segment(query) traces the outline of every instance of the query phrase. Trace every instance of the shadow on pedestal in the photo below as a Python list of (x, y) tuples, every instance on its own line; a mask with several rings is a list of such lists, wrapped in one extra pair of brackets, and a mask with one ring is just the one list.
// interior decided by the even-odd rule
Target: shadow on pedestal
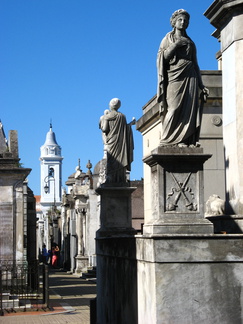
[(97, 323), (136, 324), (138, 316), (137, 313), (137, 272), (136, 249), (136, 240), (135, 236), (136, 232), (132, 227), (131, 202), (131, 194), (137, 188), (129, 187), (103, 187), (96, 190), (101, 197), (100, 208), (100, 217), (101, 227), (96, 233), (97, 274)]

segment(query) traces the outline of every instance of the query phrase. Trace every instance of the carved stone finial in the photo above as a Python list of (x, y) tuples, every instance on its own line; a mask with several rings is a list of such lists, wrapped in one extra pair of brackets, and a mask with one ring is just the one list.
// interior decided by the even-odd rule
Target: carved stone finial
[(76, 180), (77, 179), (81, 176), (82, 172), (81, 168), (80, 167), (80, 159), (78, 159), (78, 166), (75, 168), (76, 172), (74, 176)]
[(92, 168), (92, 164), (89, 159), (88, 162), (86, 166), (86, 168), (89, 170), (85, 173), (88, 175), (92, 175), (91, 168)]

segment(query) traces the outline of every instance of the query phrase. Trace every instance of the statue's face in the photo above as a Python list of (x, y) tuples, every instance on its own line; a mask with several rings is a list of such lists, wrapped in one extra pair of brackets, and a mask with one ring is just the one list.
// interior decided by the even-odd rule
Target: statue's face
[(181, 15), (178, 15), (177, 20), (176, 18), (175, 28), (180, 30), (184, 30), (188, 27), (189, 23), (189, 21), (187, 15), (183, 14), (179, 14)]

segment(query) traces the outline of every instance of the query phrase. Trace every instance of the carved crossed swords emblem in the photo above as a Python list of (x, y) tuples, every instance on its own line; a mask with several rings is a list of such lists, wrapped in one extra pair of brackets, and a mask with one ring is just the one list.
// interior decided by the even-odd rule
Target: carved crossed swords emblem
[(197, 210), (197, 205), (190, 201), (187, 195), (186, 196), (186, 191), (189, 191), (193, 197), (193, 195), (195, 194), (191, 193), (191, 188), (190, 188), (186, 186), (190, 178), (191, 174), (192, 173), (189, 173), (183, 183), (178, 181), (174, 175), (173, 173), (170, 173), (173, 179), (177, 186), (177, 188), (172, 188), (172, 192), (168, 194), (168, 195), (167, 199), (175, 193), (173, 192), (177, 192), (177, 194), (174, 200), (174, 202), (167, 205), (167, 210), (175, 210), (177, 206), (178, 207), (177, 203), (182, 195), (186, 203), (186, 208), (187, 206), (188, 210)]

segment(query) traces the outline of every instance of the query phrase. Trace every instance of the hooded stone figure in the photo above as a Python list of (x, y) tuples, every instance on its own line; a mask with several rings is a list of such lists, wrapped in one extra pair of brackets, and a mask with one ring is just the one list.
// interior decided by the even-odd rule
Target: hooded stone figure
[(166, 35), (161, 42), (157, 57), (158, 82), (157, 99), (159, 103), (162, 120), (162, 132), (160, 145), (164, 146), (168, 145), (189, 146), (198, 146), (202, 110), (202, 106), (199, 102), (199, 87), (206, 98), (208, 94), (208, 89), (203, 85), (197, 60), (196, 47), (194, 43), (186, 33), (186, 29), (189, 24), (190, 15), (185, 9), (179, 9), (173, 13), (170, 20), (173, 30)]
[(131, 126), (132, 123), (127, 124), (125, 115), (118, 111), (121, 105), (121, 101), (117, 98), (113, 98), (109, 104), (110, 110), (103, 115), (100, 120), (100, 127), (105, 136), (103, 136), (104, 146), (105, 146), (107, 162), (106, 175), (106, 183), (118, 183), (123, 185), (127, 182), (126, 177), (126, 171), (131, 171), (131, 164), (133, 160), (133, 150), (134, 148), (132, 131)]

